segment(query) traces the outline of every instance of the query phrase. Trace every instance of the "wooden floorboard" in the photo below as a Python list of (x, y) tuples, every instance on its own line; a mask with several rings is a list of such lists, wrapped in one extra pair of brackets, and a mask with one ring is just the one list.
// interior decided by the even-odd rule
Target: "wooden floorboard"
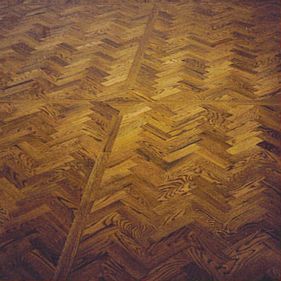
[(280, 72), (281, 68), (280, 33), (281, 3), (276, 0), (217, 0), (106, 0), (102, 1), (78, 0), (5, 0), (0, 2), (0, 280), (23, 281), (279, 281), (281, 277), (280, 233), (281, 131), (280, 123), (281, 103)]

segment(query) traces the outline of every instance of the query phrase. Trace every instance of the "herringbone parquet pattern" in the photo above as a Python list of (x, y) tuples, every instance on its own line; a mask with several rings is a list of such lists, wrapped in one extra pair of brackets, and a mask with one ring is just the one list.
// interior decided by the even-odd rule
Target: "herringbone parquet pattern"
[(281, 276), (280, 233), (281, 134), (280, 121), (281, 106), (280, 91), (281, 52), (280, 47), (280, 2), (276, 0), (154, 0), (87, 0), (1, 0), (0, 6), (0, 280), (22, 281), (279, 281)]

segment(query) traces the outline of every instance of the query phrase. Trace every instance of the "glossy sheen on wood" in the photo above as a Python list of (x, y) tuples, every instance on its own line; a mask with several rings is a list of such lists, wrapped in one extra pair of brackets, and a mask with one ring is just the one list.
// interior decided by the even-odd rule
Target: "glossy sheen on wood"
[(163, 0), (159, 1), (123, 0), (48, 0), (2, 0), (0, 7), (0, 280), (22, 281), (279, 281), (281, 276), (280, 233), (281, 132), (280, 125), (281, 102), (280, 97), (280, 2), (276, 0)]

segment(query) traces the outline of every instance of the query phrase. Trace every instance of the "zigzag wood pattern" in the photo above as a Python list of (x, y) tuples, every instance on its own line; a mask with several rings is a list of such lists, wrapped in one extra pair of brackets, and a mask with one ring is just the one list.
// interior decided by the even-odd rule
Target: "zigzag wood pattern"
[(280, 235), (280, 170), (281, 140), (280, 117), (281, 110), (280, 89), (280, 3), (276, 0), (261, 1), (167, 0), (156, 1), (122, 0), (93, 1), (83, 0), (56, 0), (46, 1), (24, 0), (9, 0), (0, 2), (0, 279), (14, 281), (172, 281), (279, 281), (281, 276)]

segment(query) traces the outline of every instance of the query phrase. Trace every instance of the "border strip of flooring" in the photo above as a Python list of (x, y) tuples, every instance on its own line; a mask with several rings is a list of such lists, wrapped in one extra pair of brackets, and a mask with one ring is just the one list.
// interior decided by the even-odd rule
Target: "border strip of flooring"
[(100, 186), (101, 182), (105, 169), (106, 164), (111, 153), (111, 150), (117, 135), (121, 122), (122, 118), (119, 114), (117, 117), (112, 117), (114, 118), (112, 128), (107, 140), (101, 153), (97, 158), (97, 160), (90, 174), (84, 189), (81, 200), (80, 205), (70, 229), (54, 275), (53, 281), (67, 281), (70, 273), (72, 265), (78, 249), (80, 242), (80, 238), (84, 228), (86, 222), (86, 218), (91, 209), (94, 202), (94, 196), (97, 192)]
[(135, 56), (128, 74), (128, 76), (126, 80), (126, 85), (129, 89), (131, 87), (132, 83), (134, 83), (138, 73), (144, 53), (146, 45), (153, 30), (153, 26), (155, 22), (158, 15), (158, 5), (154, 4), (150, 14), (145, 28), (144, 33), (140, 40), (138, 48), (135, 54)]
[[(60, 257), (58, 265), (52, 281), (66, 281), (68, 277), (75, 257), (79, 246), (80, 239), (85, 223), (87, 215), (91, 209), (94, 200), (93, 193), (96, 192), (100, 185), (103, 175), (105, 169), (105, 165), (109, 157), (114, 142), (118, 132), (121, 121), (120, 115), (115, 122), (111, 133), (100, 156), (98, 157), (94, 167), (89, 177), (83, 193), (79, 209), (77, 212), (66, 240), (64, 248)], [(158, 14), (158, 9), (156, 4), (154, 4), (144, 32), (135, 55), (135, 57), (126, 80), (125, 87), (128, 89), (134, 81), (139, 69), (144, 52), (145, 46), (152, 31), (154, 23)]]

